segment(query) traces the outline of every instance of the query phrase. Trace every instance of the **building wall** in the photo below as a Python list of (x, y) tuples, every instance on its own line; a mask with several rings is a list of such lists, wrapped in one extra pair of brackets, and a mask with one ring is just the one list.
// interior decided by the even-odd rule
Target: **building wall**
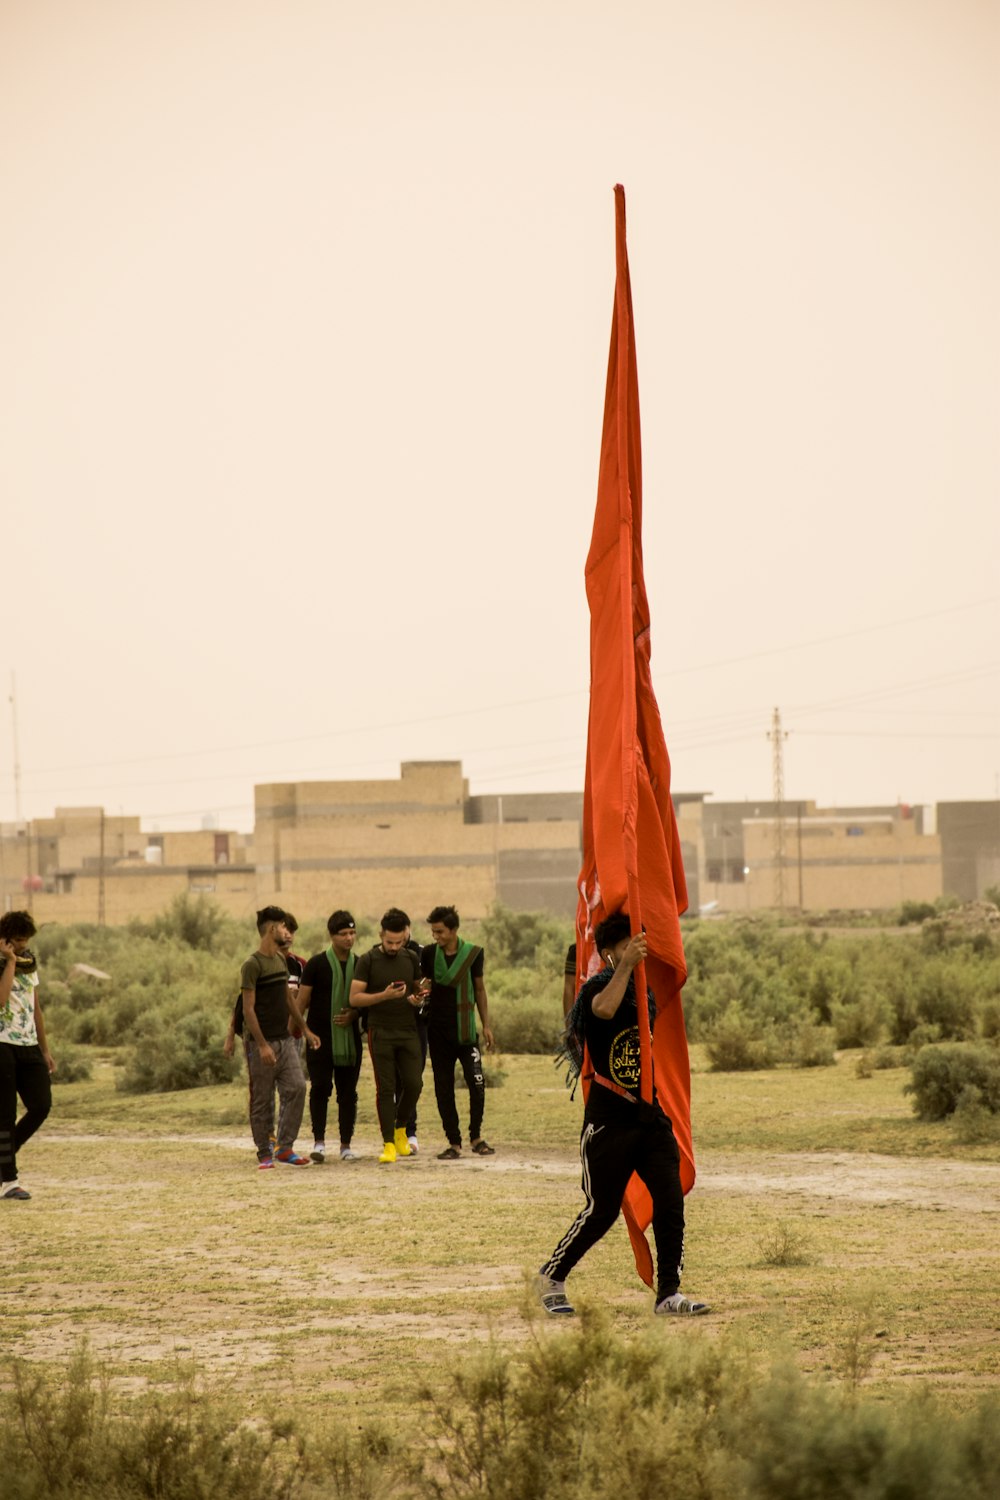
[[(813, 819), (787, 820), (784, 827), (784, 902), (786, 909), (820, 910), (890, 909), (907, 900), (932, 901), (942, 894), (941, 845), (937, 836), (919, 835), (913, 822), (891, 817), (844, 818), (820, 815)], [(776, 820), (751, 821), (744, 825), (744, 848), (749, 872), (744, 882), (743, 900), (733, 899), (735, 909), (774, 909), (778, 904)]]
[[(185, 893), (205, 894), (218, 903), (227, 914), (240, 918), (252, 916), (256, 909), (256, 883), (252, 869), (207, 868), (203, 871), (140, 866), (117, 869), (106, 873), (104, 883), (105, 922), (109, 925), (118, 925), (134, 919), (148, 920), (162, 913), (176, 897)], [(75, 874), (71, 889), (63, 893), (38, 892), (34, 894), (31, 909), (36, 922), (97, 923), (100, 906), (100, 876), (96, 873)]]
[(971, 802), (946, 802), (937, 804), (937, 830), (942, 846), (944, 892), (966, 901), (980, 898), (988, 887), (997, 884), (997, 870), (1000, 865), (1000, 800)]

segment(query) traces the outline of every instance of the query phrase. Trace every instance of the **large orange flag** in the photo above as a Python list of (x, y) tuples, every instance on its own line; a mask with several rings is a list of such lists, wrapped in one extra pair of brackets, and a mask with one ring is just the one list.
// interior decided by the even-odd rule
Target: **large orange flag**
[[(695, 1173), (690, 1124), (690, 1069), (680, 992), (687, 975), (678, 915), (688, 906), (678, 833), (670, 793), (670, 764), (650, 674), (650, 621), (643, 569), (641, 525), (641, 452), (637, 370), (626, 237), (624, 188), (616, 185), (616, 282), (597, 499), (592, 539), (586, 566), (586, 586), (591, 618), (591, 683), (583, 825), (583, 853), (577, 919), (577, 981), (598, 968), (593, 929), (603, 917), (621, 909), (629, 913), (633, 933), (646, 929), (649, 957), (635, 973), (640, 1028), (641, 1094), (650, 1101), (654, 1090), (672, 1123), (681, 1154), (681, 1179), (686, 1193), (693, 1186)], [(639, 1274), (648, 1285), (653, 1283), (652, 1256), (644, 1233), (651, 1220), (652, 1202), (643, 1184), (633, 1176), (623, 1206)], [(658, 1007), (651, 1044), (646, 1004), (647, 982)]]

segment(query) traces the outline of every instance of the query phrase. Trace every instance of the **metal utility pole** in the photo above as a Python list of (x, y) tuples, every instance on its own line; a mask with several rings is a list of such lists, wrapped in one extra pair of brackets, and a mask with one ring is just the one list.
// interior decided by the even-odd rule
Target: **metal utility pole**
[(767, 736), (772, 744), (773, 774), (773, 801), (776, 809), (775, 818), (776, 835), (775, 840), (775, 903), (779, 911), (783, 912), (785, 908), (784, 873), (785, 854), (784, 841), (784, 825), (783, 744), (788, 732), (782, 730), (779, 707), (774, 707), (772, 719), (772, 727)]
[[(16, 674), (12, 669), (11, 676), (11, 687), (9, 700), (11, 707), (13, 751), (13, 769), (15, 812), (15, 828), (18, 828), (22, 820), (21, 785), (21, 767), (20, 763), (16, 691)], [(32, 853), (30, 827), (26, 831), (26, 857), (24, 887), (26, 908), (30, 911), (32, 907)]]
[(12, 670), (10, 699), (12, 718), (14, 792), (15, 802), (15, 819), (18, 824), (21, 820), (21, 771), (19, 755), (19, 748), (16, 693), (16, 675)]
[(105, 811), (102, 805), (100, 814), (99, 837), (99, 867), (98, 890), (98, 911), (97, 922), (99, 927), (104, 927), (106, 923), (105, 853), (105, 826), (106, 818)]

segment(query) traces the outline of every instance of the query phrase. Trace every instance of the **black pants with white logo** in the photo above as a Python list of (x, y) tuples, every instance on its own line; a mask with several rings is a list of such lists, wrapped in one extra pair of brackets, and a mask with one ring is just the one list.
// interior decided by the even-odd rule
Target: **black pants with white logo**
[(479, 1043), (462, 1043), (431, 1031), (429, 1035), (429, 1044), (436, 1100), (444, 1132), (449, 1144), (460, 1147), (462, 1143), (455, 1093), (455, 1062), (461, 1063), (470, 1098), (469, 1138), (474, 1141), (480, 1138), (485, 1105), (485, 1084)]
[(586, 1252), (606, 1234), (618, 1217), (628, 1182), (635, 1172), (651, 1194), (653, 1207), (652, 1222), (657, 1264), (657, 1301), (678, 1291), (683, 1257), (684, 1229), (684, 1203), (679, 1171), (679, 1153), (670, 1123), (665, 1119), (647, 1124), (599, 1123), (585, 1120), (581, 1137), (582, 1187), (587, 1201), (541, 1271), (556, 1281), (564, 1281)]

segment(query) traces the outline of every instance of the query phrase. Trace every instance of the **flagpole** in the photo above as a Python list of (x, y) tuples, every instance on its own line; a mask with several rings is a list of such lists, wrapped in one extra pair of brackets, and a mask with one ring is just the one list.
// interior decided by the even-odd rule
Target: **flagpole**
[[(617, 381), (616, 385), (618, 457), (619, 575), (621, 622), (623, 706), (621, 721), (621, 756), (624, 823), (623, 833), (626, 867), (629, 917), (633, 937), (643, 931), (638, 882), (637, 837), (635, 823), (637, 759), (635, 632), (633, 601), (633, 499), (630, 488), (632, 430), (629, 418), (630, 367), (633, 361), (630, 280), (627, 252), (625, 194), (623, 185), (615, 185), (616, 232), (616, 292), (615, 309)], [(640, 1050), (640, 1097), (649, 1104), (653, 1101), (651, 1035), (644, 961), (634, 971)]]

